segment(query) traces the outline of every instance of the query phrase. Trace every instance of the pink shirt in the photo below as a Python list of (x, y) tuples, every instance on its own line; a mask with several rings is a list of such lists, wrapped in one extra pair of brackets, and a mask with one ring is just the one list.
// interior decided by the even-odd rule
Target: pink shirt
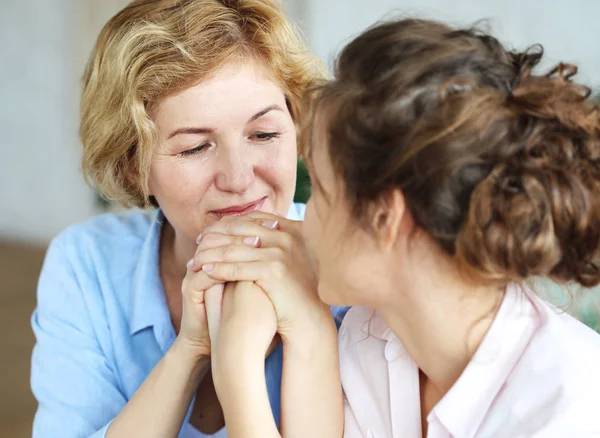
[[(600, 336), (570, 316), (561, 312), (520, 286), (511, 285), (492, 325), (473, 358), (456, 383), (428, 415), (428, 438), (499, 438), (542, 437), (571, 438), (600, 437)], [(422, 438), (418, 367), (377, 311), (356, 306), (348, 312), (342, 324), (339, 335), (341, 375), (345, 398), (345, 438), (363, 437), (368, 438)]]

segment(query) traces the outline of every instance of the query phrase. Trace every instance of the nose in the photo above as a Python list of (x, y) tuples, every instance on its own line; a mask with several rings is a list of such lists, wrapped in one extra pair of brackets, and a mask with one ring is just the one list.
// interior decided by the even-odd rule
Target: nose
[(229, 145), (231, 146), (221, 148), (219, 159), (217, 164), (218, 168), (216, 173), (215, 184), (218, 190), (225, 192), (240, 194), (246, 192), (252, 184), (254, 180), (254, 164), (249, 154), (243, 154), (243, 145)]

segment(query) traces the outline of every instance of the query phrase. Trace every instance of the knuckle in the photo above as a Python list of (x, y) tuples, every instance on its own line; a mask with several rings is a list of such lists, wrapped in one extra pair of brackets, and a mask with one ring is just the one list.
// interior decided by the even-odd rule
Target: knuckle
[(190, 282), (189, 277), (187, 274), (183, 279), (181, 288), (182, 294), (182, 295), (186, 295), (186, 294), (189, 289), (189, 284)]
[(280, 259), (277, 259), (270, 264), (271, 275), (276, 279), (281, 279), (284, 277), (286, 269), (285, 263)]
[(206, 236), (206, 237), (201, 243), (199, 249), (208, 249), (217, 247), (223, 244), (224, 240), (222, 235), (218, 234), (210, 234)]
[[(185, 298), (191, 298), (194, 294), (194, 293), (197, 288), (193, 277), (188, 279), (184, 279), (182, 283), (182, 289), (181, 287), (182, 296)], [(195, 277), (198, 275), (194, 276)]]
[(215, 237), (212, 237), (215, 235), (208, 235), (206, 236), (205, 236), (197, 247), (196, 251), (196, 255), (200, 254), (203, 251), (212, 248), (216, 246), (216, 241)]
[(205, 247), (213, 243), (217, 240), (217, 234), (211, 233), (203, 235), (203, 237), (200, 244), (201, 247)]
[(286, 253), (286, 250), (280, 247), (275, 247), (271, 249), (271, 251), (273, 254), (273, 259), (277, 260), (281, 260), (285, 257)]
[(234, 248), (230, 245), (225, 245), (220, 248), (220, 252), (222, 257), (225, 258), (232, 253), (233, 249)]
[(286, 233), (282, 233), (281, 240), (282, 247), (287, 249), (291, 249), (294, 244), (294, 239), (291, 234)]
[(237, 281), (237, 280), (240, 276), (241, 268), (239, 263), (235, 263), (231, 265), (231, 270), (230, 274), (233, 281)]
[(202, 252), (198, 252), (194, 257), (194, 262), (195, 268), (194, 266), (193, 270), (196, 271), (200, 268), (197, 268), (202, 265), (203, 261), (203, 256)]

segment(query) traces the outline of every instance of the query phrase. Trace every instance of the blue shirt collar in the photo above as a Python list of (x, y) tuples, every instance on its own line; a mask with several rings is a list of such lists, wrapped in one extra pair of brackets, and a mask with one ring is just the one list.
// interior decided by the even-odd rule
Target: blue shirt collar
[[(130, 334), (134, 334), (146, 328), (167, 325), (173, 330), (159, 269), (159, 253), (161, 233), (164, 220), (164, 216), (161, 210), (151, 211), (151, 224), (142, 247), (133, 278), (132, 291)], [(156, 333), (157, 338), (162, 337), (160, 333)], [(167, 331), (163, 326), (162, 332)]]

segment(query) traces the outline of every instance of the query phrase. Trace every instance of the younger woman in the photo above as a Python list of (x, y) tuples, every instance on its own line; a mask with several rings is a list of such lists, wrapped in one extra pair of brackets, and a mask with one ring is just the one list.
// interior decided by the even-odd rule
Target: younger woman
[[(587, 99), (589, 90), (570, 81), (577, 68), (562, 64), (545, 76), (531, 73), (542, 57), (539, 49), (521, 53), (506, 50), (495, 38), (471, 29), (459, 30), (433, 21), (403, 20), (376, 25), (348, 45), (339, 57), (335, 80), (315, 92), (306, 154), (315, 184), (303, 228), (319, 277), (318, 297), (329, 305), (352, 305), (339, 333), (341, 376), (344, 393), (346, 437), (582, 437), (599, 435), (598, 399), (600, 392), (600, 337), (586, 326), (541, 300), (522, 284), (530, 276), (546, 276), (558, 281), (591, 286), (600, 283), (600, 110)], [(233, 388), (224, 383), (234, 375), (232, 363), (259, 363), (268, 342), (274, 317), (264, 319), (263, 335), (251, 317), (246, 325), (255, 332), (252, 345), (232, 343), (232, 330), (224, 324), (212, 349), (216, 390), (225, 407), (235, 402)], [(207, 251), (198, 255), (213, 277), (256, 280), (267, 248), (232, 249), (219, 258)], [(278, 318), (295, 297), (270, 296)], [(259, 415), (259, 405), (238, 405), (239, 411)], [(222, 315), (230, 313), (226, 296)], [(284, 380), (283, 393), (294, 387)]]

